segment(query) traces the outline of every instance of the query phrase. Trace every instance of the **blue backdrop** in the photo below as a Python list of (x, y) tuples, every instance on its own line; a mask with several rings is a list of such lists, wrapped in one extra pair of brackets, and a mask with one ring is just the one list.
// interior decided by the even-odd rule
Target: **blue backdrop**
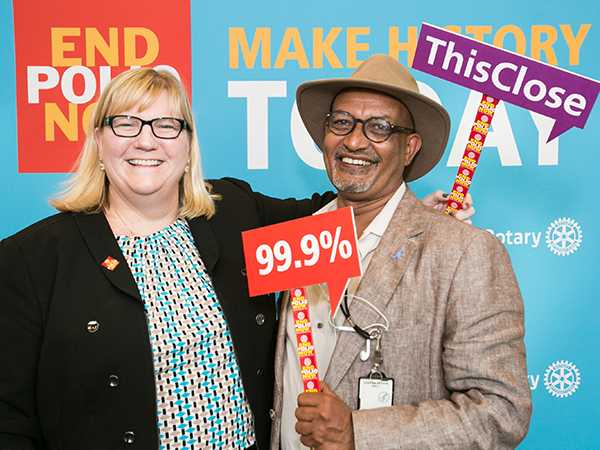
[[(192, 94), (207, 177), (233, 176), (249, 180), (255, 189), (277, 196), (299, 196), (330, 188), (324, 171), (317, 167), (320, 158), (293, 116), (296, 85), (304, 80), (349, 75), (354, 60), (365, 60), (370, 54), (394, 52), (396, 42), (404, 42), (423, 20), (439, 26), (454, 25), (469, 36), (481, 31), (486, 42), (502, 41), (505, 48), (513, 50), (524, 44), (525, 53), (594, 79), (600, 79), (600, 35), (595, 26), (600, 22), (600, 7), (591, 0), (570, 3), (538, 0), (491, 3), (458, 1), (427, 1), (408, 6), (397, 1), (359, 2), (286, 1), (268, 0), (257, 2), (233, 0), (225, 4), (191, 1)], [(528, 370), (534, 405), (531, 429), (520, 449), (600, 449), (597, 432), (600, 421), (600, 361), (596, 347), (600, 342), (600, 302), (593, 285), (599, 274), (594, 262), (600, 256), (598, 200), (594, 189), (600, 137), (600, 106), (594, 109), (584, 130), (572, 129), (548, 145), (544, 138), (551, 126), (525, 110), (506, 104), (498, 110), (471, 189), (477, 207), (474, 225), (491, 231), (508, 246), (525, 301)], [(0, 187), (4, 203), (0, 232), (0, 239), (53, 212), (46, 201), (56, 191), (66, 174), (19, 173), (17, 168), (16, 97), (13, 15), (11, 2), (0, 1), (0, 132)], [(419, 196), (437, 188), (450, 189), (475, 109), (468, 90), (414, 71), (415, 78), (447, 108), (453, 121), (450, 141), (440, 165), (424, 179), (411, 184)], [(336, 37), (321, 64), (312, 38), (320, 33)], [(252, 65), (252, 42), (266, 35)], [(568, 40), (570, 29), (575, 37), (580, 30), (588, 31), (579, 43)], [(410, 55), (402, 48), (393, 55), (406, 64)]]

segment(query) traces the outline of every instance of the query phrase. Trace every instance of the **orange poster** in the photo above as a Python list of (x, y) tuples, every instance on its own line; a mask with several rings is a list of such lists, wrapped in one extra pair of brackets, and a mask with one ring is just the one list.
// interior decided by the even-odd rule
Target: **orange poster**
[(101, 91), (114, 76), (132, 67), (160, 67), (178, 74), (191, 95), (190, 14), (189, 0), (166, 3), (154, 0), (104, 0), (101, 8), (95, 8), (92, 3), (75, 0), (55, 0), (49, 3), (36, 0), (19, 0), (13, 2), (15, 29), (18, 147), (18, 168), (20, 173), (69, 172), (77, 158), (85, 137), (86, 122)]

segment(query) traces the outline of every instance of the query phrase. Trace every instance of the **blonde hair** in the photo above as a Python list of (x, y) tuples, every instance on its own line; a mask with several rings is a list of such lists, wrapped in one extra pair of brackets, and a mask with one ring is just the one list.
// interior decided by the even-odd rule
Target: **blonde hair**
[(109, 183), (105, 173), (100, 166), (99, 150), (94, 135), (96, 129), (102, 127), (106, 117), (126, 111), (137, 105), (142, 111), (153, 104), (161, 94), (166, 93), (173, 104), (173, 113), (179, 113), (192, 129), (182, 131), (189, 133), (190, 140), (189, 159), (189, 170), (185, 172), (180, 183), (180, 202), (179, 217), (190, 218), (205, 216), (209, 218), (215, 213), (214, 200), (220, 198), (210, 193), (211, 186), (203, 180), (200, 152), (193, 115), (188, 97), (180, 81), (170, 73), (147, 68), (127, 70), (113, 79), (101, 95), (91, 117), (82, 151), (76, 163), (74, 172), (64, 185), (63, 191), (49, 201), (51, 205), (63, 212), (82, 212), (91, 213), (98, 212), (108, 206), (108, 195)]

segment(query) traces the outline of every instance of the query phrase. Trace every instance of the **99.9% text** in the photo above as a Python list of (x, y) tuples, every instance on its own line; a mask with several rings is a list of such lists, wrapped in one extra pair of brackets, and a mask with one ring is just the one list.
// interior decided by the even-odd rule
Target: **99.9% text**
[(347, 240), (340, 240), (341, 226), (336, 226), (334, 234), (327, 230), (321, 231), (318, 236), (309, 233), (302, 236), (300, 240), (300, 244), (301, 254), (293, 254), (292, 247), (286, 240), (279, 240), (271, 246), (267, 244), (262, 244), (257, 247), (255, 254), (256, 260), (260, 266), (258, 271), (259, 275), (264, 276), (269, 275), (274, 269), (278, 272), (286, 272), (292, 265), (297, 268), (314, 266), (322, 258), (328, 257), (330, 263), (334, 263), (338, 256), (342, 259), (347, 259), (351, 257), (353, 252), (351, 243)]

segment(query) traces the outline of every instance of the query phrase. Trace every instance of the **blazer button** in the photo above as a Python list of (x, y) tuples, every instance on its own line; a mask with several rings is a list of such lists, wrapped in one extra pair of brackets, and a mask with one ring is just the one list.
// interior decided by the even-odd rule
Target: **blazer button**
[(117, 387), (119, 384), (119, 377), (116, 375), (113, 374), (109, 376), (109, 386), (113, 388)]
[(256, 372), (257, 375), (259, 376), (263, 375), (264, 371), (263, 368), (258, 368)]
[(274, 409), (270, 409), (269, 412), (269, 416), (271, 420), (275, 420), (276, 416), (276, 413)]
[(135, 433), (131, 431), (128, 431), (124, 433), (123, 438), (124, 443), (130, 445), (134, 443), (135, 441)]
[(247, 276), (247, 271), (245, 267), (242, 267), (240, 271), (241, 275), (245, 277)]
[(264, 314), (260, 313), (256, 315), (255, 319), (256, 323), (258, 326), (262, 326), (265, 322), (265, 318)]
[(89, 333), (96, 333), (98, 330), (100, 326), (100, 325), (97, 321), (93, 320), (87, 323), (86, 328)]

